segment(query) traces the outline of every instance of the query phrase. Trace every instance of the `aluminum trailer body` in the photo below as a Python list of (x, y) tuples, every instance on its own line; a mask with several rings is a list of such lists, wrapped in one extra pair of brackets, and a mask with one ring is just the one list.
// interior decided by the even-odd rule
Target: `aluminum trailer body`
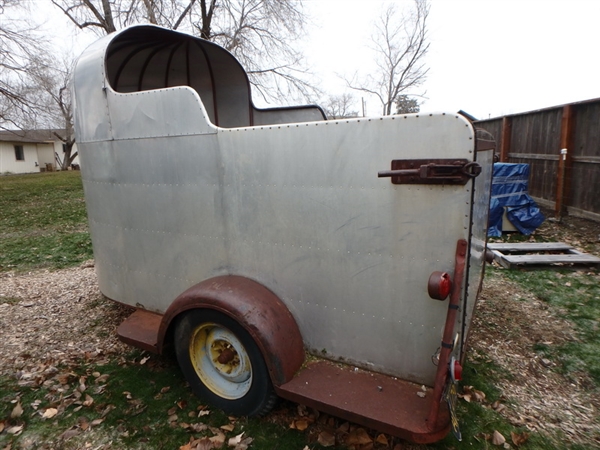
[[(451, 358), (461, 361), (483, 274), (493, 149), (479, 139), (471, 123), (463, 115), (443, 113), (327, 120), (319, 107), (258, 109), (252, 103), (247, 75), (237, 61), (219, 45), (154, 26), (135, 26), (107, 36), (94, 44), (79, 58), (74, 77), (75, 121), (88, 216), (100, 289), (106, 297), (139, 309), (119, 330), (123, 340), (160, 353), (169, 338), (182, 349), (177, 357), (191, 359), (186, 370), (202, 380), (199, 390), (227, 399), (220, 406), (238, 413), (262, 413), (266, 402), (258, 410), (235, 409), (259, 377), (252, 356), (246, 361), (234, 324), (221, 323), (218, 314), (203, 325), (202, 312), (221, 314), (236, 322), (256, 345), (276, 394), (326, 410), (328, 393), (304, 393), (296, 385), (306, 352), (348, 367), (348, 372), (383, 377), (377, 386), (398, 379), (413, 397), (394, 401), (422, 403), (418, 425), (410, 424), (416, 406), (395, 413), (396, 425), (338, 405), (331, 408), (333, 413), (418, 442), (437, 440), (448, 431), (449, 417), (445, 409), (432, 412), (449, 375), (446, 370)], [(215, 352), (213, 373), (204, 374), (200, 354)], [(431, 277), (434, 291), (451, 286), (450, 300), (431, 298)], [(319, 364), (343, 372), (342, 366), (320, 362), (312, 368), (317, 380), (333, 376), (318, 373)], [(423, 384), (430, 390), (424, 400), (410, 390)], [(225, 384), (209, 384), (225, 369)]]

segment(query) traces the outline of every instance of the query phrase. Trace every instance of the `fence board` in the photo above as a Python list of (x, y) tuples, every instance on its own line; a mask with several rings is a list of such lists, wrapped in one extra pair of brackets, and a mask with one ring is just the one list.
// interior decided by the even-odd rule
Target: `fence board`
[[(507, 116), (483, 120), (476, 122), (476, 126), (490, 132), (496, 139), (498, 149), (504, 149), (505, 162), (530, 164), (530, 174), (529, 191), (531, 195), (546, 202), (561, 204), (557, 196), (560, 151), (564, 144), (561, 145), (561, 132), (565, 134), (563, 117), (564, 111), (569, 107), (573, 114), (572, 127), (572, 136), (568, 136), (568, 158), (564, 180), (566, 197), (562, 200), (569, 211), (591, 218), (600, 219), (600, 150), (600, 98), (586, 101)], [(503, 123), (510, 123), (510, 129), (503, 128)], [(503, 143), (503, 137), (510, 140)], [(562, 134), (563, 141), (566, 135)]]

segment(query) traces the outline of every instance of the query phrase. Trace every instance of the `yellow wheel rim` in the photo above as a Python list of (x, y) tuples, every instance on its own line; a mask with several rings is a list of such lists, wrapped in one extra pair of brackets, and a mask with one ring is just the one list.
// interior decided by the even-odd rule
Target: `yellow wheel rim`
[(243, 397), (250, 389), (252, 382), (252, 368), (249, 357), (245, 348), (235, 334), (228, 329), (218, 324), (212, 323), (205, 323), (195, 328), (192, 333), (189, 345), (190, 360), (198, 376), (204, 385), (215, 394), (223, 398), (233, 400)]

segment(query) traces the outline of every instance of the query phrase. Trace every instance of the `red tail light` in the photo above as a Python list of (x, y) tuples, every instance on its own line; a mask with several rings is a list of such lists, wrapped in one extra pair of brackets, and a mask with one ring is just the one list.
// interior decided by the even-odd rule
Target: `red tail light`
[(451, 358), (450, 367), (450, 373), (453, 381), (460, 381), (462, 378), (462, 367), (458, 361), (453, 357)]
[(428, 285), (428, 292), (430, 297), (434, 299), (441, 300), (445, 300), (449, 295), (451, 291), (452, 287), (452, 282), (449, 273), (436, 271), (431, 274), (429, 278)]

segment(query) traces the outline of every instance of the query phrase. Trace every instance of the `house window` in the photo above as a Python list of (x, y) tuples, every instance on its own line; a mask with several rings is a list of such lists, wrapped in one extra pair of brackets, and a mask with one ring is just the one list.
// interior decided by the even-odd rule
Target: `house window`
[(63, 143), (62, 146), (62, 152), (65, 153), (66, 151), (67, 146), (66, 143)]
[(22, 145), (14, 145), (15, 157), (17, 161), (24, 161), (25, 159), (24, 154), (24, 150)]

